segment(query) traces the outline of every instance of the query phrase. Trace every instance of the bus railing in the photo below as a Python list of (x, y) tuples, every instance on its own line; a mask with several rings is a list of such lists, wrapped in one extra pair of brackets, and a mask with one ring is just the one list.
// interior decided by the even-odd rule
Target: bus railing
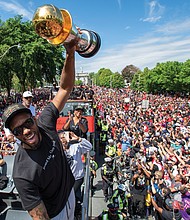
[(86, 156), (86, 160), (85, 171), (86, 169), (84, 180), (84, 191), (83, 198), (82, 215), (82, 220), (88, 220), (89, 218), (89, 212), (88, 214), (89, 210), (89, 203), (90, 187), (90, 155), (88, 151)]

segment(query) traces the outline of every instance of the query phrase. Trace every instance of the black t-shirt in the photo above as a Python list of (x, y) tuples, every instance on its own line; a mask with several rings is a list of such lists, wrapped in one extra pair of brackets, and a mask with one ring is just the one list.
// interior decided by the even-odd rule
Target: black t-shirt
[[(72, 121), (71, 119), (69, 128), (68, 130), (73, 132), (78, 136), (83, 138), (87, 138), (87, 132), (85, 133), (83, 133), (78, 124), (78, 122), (75, 126), (73, 119)], [(81, 122), (88, 132), (88, 120), (86, 118), (82, 117), (80, 122)], [(69, 120), (68, 118), (67, 121)]]
[(39, 128), (42, 135), (42, 140), (40, 146), (37, 150), (32, 150), (24, 149), (20, 146), (17, 152), (15, 159), (13, 173), (13, 178), (24, 208), (29, 211), (36, 207), (43, 200), (47, 210), (49, 217), (52, 218), (59, 214), (64, 207), (67, 201), (72, 188), (74, 184), (74, 178), (68, 164), (57, 134), (56, 127), (56, 121), (59, 115), (58, 111), (51, 102), (42, 112), (39, 118)]
[(182, 217), (179, 211), (175, 212), (173, 217), (173, 213), (174, 212), (170, 211), (164, 209), (162, 212), (162, 217), (166, 220), (174, 220), (172, 219), (180, 220)]
[(136, 178), (135, 183), (132, 189), (132, 193), (142, 195), (146, 195), (147, 187), (146, 185), (147, 179), (145, 175), (144, 175), (140, 177), (138, 177)]

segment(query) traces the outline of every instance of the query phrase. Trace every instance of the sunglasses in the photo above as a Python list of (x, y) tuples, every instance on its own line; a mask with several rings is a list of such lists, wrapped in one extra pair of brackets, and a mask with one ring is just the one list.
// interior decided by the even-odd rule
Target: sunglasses
[(25, 128), (30, 129), (34, 124), (34, 119), (31, 117), (29, 118), (21, 125), (17, 127), (12, 130), (13, 135), (18, 136), (22, 135), (23, 133), (23, 128)]
[(28, 99), (32, 99), (32, 97), (23, 97), (28, 100)]

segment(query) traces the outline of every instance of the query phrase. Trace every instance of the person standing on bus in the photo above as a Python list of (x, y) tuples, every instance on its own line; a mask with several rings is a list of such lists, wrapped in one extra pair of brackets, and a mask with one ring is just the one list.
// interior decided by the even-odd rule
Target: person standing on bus
[(25, 91), (23, 94), (22, 99), (22, 103), (25, 107), (30, 109), (31, 112), (34, 117), (36, 116), (36, 110), (35, 105), (34, 107), (32, 103), (33, 95), (30, 91)]
[[(22, 103), (26, 108), (30, 109), (31, 112), (34, 117), (36, 116), (36, 110), (35, 106), (32, 105), (32, 103), (33, 95), (31, 91), (25, 91), (22, 96)], [(20, 141), (16, 138), (15, 137), (10, 130), (10, 129), (4, 127), (5, 135), (7, 139), (8, 142), (14, 145), (14, 150), (17, 150), (18, 148), (18, 144), (20, 144)]]
[(81, 206), (83, 198), (82, 194), (81, 187), (84, 181), (84, 177), (85, 173), (84, 165), (82, 159), (82, 155), (85, 154), (92, 149), (92, 145), (89, 141), (84, 138), (81, 138), (74, 134), (74, 132), (67, 132), (60, 130), (62, 131), (58, 131), (59, 137), (66, 155), (68, 163), (69, 163), (71, 170), (75, 179), (74, 188), (76, 200), (76, 208), (75, 210), (76, 214), (80, 211), (81, 211), (82, 206)]
[(74, 111), (74, 114), (69, 113), (69, 117), (66, 122), (63, 128), (65, 131), (72, 131), (79, 137), (83, 138), (87, 138), (88, 126), (88, 122), (86, 118), (82, 117), (84, 110), (82, 106), (77, 106)]
[(65, 45), (66, 53), (66, 57), (60, 79), (60, 86), (55, 98), (43, 109), (37, 121), (32, 115), (31, 111), (22, 104), (15, 104), (8, 107), (4, 112), (2, 117), (5, 127), (10, 129), (13, 134), (21, 141), (14, 160), (13, 175), (13, 179), (24, 209), (28, 211), (33, 220), (41, 219), (52, 220), (56, 220), (60, 219), (69, 220), (74, 219), (75, 199), (73, 185), (74, 187), (74, 178), (61, 145), (56, 128), (56, 122), (59, 116), (59, 113), (63, 108), (70, 94), (74, 85), (75, 73), (75, 61), (76, 41), (73, 41), (69, 44)]

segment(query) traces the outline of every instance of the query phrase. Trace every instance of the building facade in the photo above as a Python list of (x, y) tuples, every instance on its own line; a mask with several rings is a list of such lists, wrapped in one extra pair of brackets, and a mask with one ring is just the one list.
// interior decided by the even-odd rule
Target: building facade
[(75, 80), (79, 80), (82, 81), (83, 85), (91, 85), (92, 83), (92, 82), (89, 76), (89, 73), (82, 72), (78, 72), (77, 74), (76, 72), (76, 76)]

